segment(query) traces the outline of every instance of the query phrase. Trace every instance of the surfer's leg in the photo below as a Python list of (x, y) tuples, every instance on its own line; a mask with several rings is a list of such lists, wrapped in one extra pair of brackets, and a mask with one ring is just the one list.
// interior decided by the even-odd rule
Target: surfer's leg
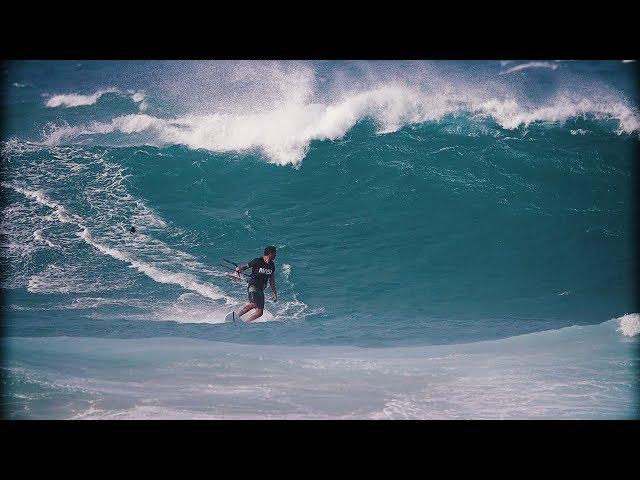
[(258, 306), (254, 298), (252, 289), (249, 286), (247, 290), (248, 295), (248, 299), (249, 303), (238, 312), (237, 311), (237, 316), (240, 317), (249, 311), (257, 307)]
[(241, 316), (253, 309), (257, 307), (256, 306), (255, 303), (249, 303), (238, 312), (237, 311), (237, 316)]
[(264, 295), (263, 291), (255, 290), (249, 292), (249, 297), (256, 310), (248, 317), (246, 321), (249, 322), (261, 316), (262, 316), (264, 307)]
[(250, 322), (260, 317), (263, 313), (263, 309), (257, 308), (256, 308), (255, 312), (254, 312), (247, 318), (246, 322)]

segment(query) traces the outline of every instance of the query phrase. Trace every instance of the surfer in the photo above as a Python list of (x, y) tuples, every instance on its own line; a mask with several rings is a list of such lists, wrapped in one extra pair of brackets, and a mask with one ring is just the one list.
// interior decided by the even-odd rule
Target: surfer
[(276, 247), (272, 245), (265, 248), (263, 257), (258, 257), (245, 264), (237, 266), (235, 270), (238, 274), (251, 267), (252, 271), (248, 281), (248, 295), (249, 303), (242, 308), (236, 315), (240, 317), (252, 309), (257, 309), (246, 321), (250, 322), (262, 316), (264, 308), (264, 292), (268, 281), (271, 287), (273, 302), (277, 301), (277, 293), (275, 281), (275, 266), (274, 261), (276, 257)]

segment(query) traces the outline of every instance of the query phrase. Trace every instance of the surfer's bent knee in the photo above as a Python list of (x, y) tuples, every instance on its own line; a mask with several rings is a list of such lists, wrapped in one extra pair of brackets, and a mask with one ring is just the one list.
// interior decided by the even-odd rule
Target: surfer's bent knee
[(256, 308), (256, 312), (257, 314), (255, 318), (257, 318), (263, 315), (263, 309), (258, 308), (257, 310)]

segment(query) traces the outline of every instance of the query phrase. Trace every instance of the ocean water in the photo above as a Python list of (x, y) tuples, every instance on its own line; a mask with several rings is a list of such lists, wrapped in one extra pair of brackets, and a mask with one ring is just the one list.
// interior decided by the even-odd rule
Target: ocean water
[[(638, 307), (635, 292), (634, 184), (640, 128), (636, 61), (324, 62), (15, 61), (3, 65), (3, 127), (1, 175), (3, 414), (9, 418), (638, 418)], [(246, 302), (246, 288), (226, 278), (221, 257), (245, 263), (271, 244), (278, 246), (276, 278), (280, 299), (273, 303), (267, 290), (266, 314), (253, 324), (224, 324), (223, 315)]]

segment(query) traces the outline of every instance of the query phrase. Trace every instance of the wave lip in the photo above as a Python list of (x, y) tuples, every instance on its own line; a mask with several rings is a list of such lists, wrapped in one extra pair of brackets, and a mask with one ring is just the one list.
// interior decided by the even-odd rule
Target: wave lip
[(84, 95), (76, 93), (60, 94), (52, 96), (46, 103), (46, 106), (50, 108), (61, 107), (69, 108), (81, 106), (93, 105), (104, 95), (108, 93), (116, 93), (120, 91), (114, 87), (100, 90), (90, 95)]
[[(68, 108), (93, 105), (104, 95), (110, 93), (115, 93), (121, 95), (126, 95), (120, 89), (113, 87), (101, 89), (90, 95), (85, 95), (77, 93), (70, 93), (53, 95), (45, 104), (46, 107), (53, 108), (61, 107)], [(139, 104), (140, 111), (146, 110), (148, 106), (146, 99), (146, 93), (141, 90), (128, 90), (126, 93), (134, 103)]]
[[(87, 125), (71, 126), (67, 125), (55, 126), (42, 142), (47, 145), (56, 145), (65, 140), (85, 135), (120, 133), (127, 135), (145, 132), (150, 136), (149, 141), (160, 145), (177, 144), (193, 149), (204, 149), (220, 153), (231, 152), (261, 151), (272, 164), (298, 166), (305, 156), (312, 141), (339, 140), (361, 120), (372, 119), (378, 126), (378, 134), (392, 133), (406, 125), (439, 121), (448, 116), (467, 116), (494, 119), (502, 128), (510, 130), (536, 123), (562, 123), (571, 118), (586, 117), (617, 120), (620, 124), (617, 133), (632, 133), (640, 130), (640, 114), (622, 100), (611, 97), (592, 98), (576, 96), (568, 92), (557, 95), (546, 104), (537, 106), (524, 105), (514, 97), (499, 97), (468, 92), (440, 92), (436, 94), (400, 84), (390, 84), (362, 92), (345, 96), (332, 103), (289, 103), (268, 111), (235, 114), (223, 113), (188, 115), (171, 118), (160, 118), (140, 112), (113, 118), (110, 122), (94, 122)], [(141, 110), (145, 100), (139, 95)]]
[(517, 65), (499, 73), (503, 75), (520, 71), (528, 69), (545, 69), (556, 70), (559, 65), (548, 62), (541, 62), (537, 61), (535, 62), (531, 62)]

